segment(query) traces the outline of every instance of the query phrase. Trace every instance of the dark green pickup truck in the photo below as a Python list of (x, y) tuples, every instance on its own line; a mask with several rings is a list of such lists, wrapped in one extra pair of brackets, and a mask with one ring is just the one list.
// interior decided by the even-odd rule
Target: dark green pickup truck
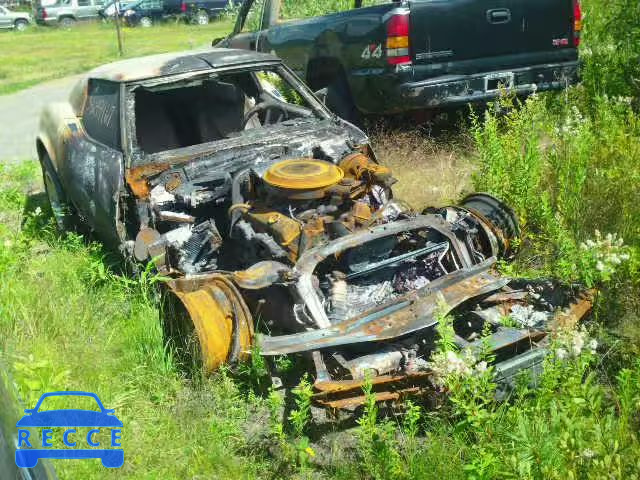
[(314, 3), (302, 0), (244, 0), (233, 33), (216, 45), (276, 53), (316, 91), (325, 88), (327, 105), (344, 118), (353, 120), (361, 113), (387, 114), (488, 100), (495, 98), (503, 87), (521, 94), (563, 88), (577, 80), (578, 68), (577, 49), (581, 27), (581, 15), (578, 0), (413, 0), (409, 1), (343, 0), (318, 0)]

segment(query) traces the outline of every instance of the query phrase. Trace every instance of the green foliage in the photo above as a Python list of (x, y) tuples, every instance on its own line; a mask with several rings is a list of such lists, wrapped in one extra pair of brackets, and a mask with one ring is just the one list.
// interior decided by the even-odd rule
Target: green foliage
[(436, 327), (436, 330), (438, 334), (437, 344), (440, 350), (445, 351), (452, 351), (457, 349), (455, 342), (455, 332), (453, 326), (453, 317), (447, 313), (450, 309), (445, 303), (439, 303), (435, 318), (438, 323)]
[[(364, 404), (351, 449), (347, 440), (329, 455), (315, 442), (311, 380), (305, 376), (293, 393), (292, 406), (274, 389), (267, 389), (268, 369), (257, 347), (241, 375), (232, 377), (225, 371), (196, 383), (184, 380), (166, 350), (158, 317), (155, 285), (164, 280), (147, 267), (132, 279), (114, 272), (108, 253), (76, 234), (58, 235), (42, 196), (24, 194), (38, 174), (34, 163), (0, 170), (0, 332), (0, 360), (9, 365), (23, 398), (32, 403), (44, 391), (58, 389), (95, 390), (132, 431), (123, 435), (127, 462), (119, 475), (134, 478), (264, 478), (317, 477), (380, 479), (451, 478), (486, 479), (562, 479), (639, 478), (640, 360), (639, 284), (640, 252), (640, 118), (637, 112), (640, 71), (640, 6), (624, 1), (584, 0), (585, 24), (582, 48), (583, 84), (559, 95), (538, 95), (521, 103), (506, 97), (483, 114), (474, 114), (471, 131), (477, 164), (476, 189), (492, 192), (514, 207), (523, 225), (522, 249), (514, 264), (499, 264), (506, 274), (550, 275), (600, 288), (595, 319), (621, 340), (598, 349), (584, 330), (556, 332), (541, 372), (519, 374), (506, 402), (497, 402), (492, 358), (459, 352), (454, 342), (453, 319), (440, 307), (437, 352), (431, 359), (438, 391), (448, 394), (431, 410), (408, 401), (400, 413), (378, 405), (371, 380), (364, 381)], [(298, 18), (338, 11), (349, 6), (344, 2), (305, 2), (284, 1), (284, 18)], [(61, 477), (94, 478), (105, 474), (99, 462), (56, 462)], [(9, 60), (4, 67), (9, 89), (18, 88)], [(292, 371), (291, 356), (274, 360), (277, 370)], [(74, 70), (78, 65), (64, 64), (56, 75)], [(33, 76), (27, 64), (27, 84), (47, 72)], [(257, 439), (267, 440), (270, 456), (262, 444)]]
[[(639, 245), (640, 206), (631, 190), (640, 173), (635, 160), (640, 152), (639, 120), (627, 104), (612, 100), (599, 99), (596, 114), (587, 118), (577, 106), (533, 97), (518, 106), (509, 99), (503, 100), (485, 113), (483, 118), (473, 117), (473, 133), (478, 149), (479, 171), (475, 179), (476, 188), (494, 193), (514, 207), (521, 221), (525, 243), (520, 265), (523, 271), (533, 270), (592, 285), (611, 281), (622, 260), (631, 254), (635, 256)], [(617, 234), (631, 244), (631, 250), (624, 248), (617, 238), (612, 246), (610, 239)], [(596, 231), (607, 231), (603, 242)]]
[[(113, 23), (101, 23), (79, 22), (73, 29), (65, 29), (35, 26), (23, 32), (8, 32), (0, 37), (0, 49), (3, 53), (0, 69), (0, 95), (17, 91), (45, 81), (85, 72), (99, 65), (120, 59)], [(193, 49), (211, 45), (212, 39), (226, 35), (231, 30), (232, 22), (224, 19), (204, 26), (172, 22), (148, 28), (123, 28), (124, 56), (128, 58), (152, 54)], [(34, 49), (34, 44), (44, 47)]]
[(293, 430), (294, 435), (301, 436), (305, 433), (305, 428), (310, 419), (311, 397), (312, 399), (313, 393), (311, 383), (309, 382), (307, 374), (305, 374), (298, 385), (293, 391), (295, 398), (297, 409), (291, 411), (289, 417)]
[[(354, 8), (355, 0), (327, 0), (323, 1), (305, 0), (282, 0), (281, 17), (284, 19), (301, 19), (305, 18), (325, 15), (342, 12), (350, 10)], [(383, 0), (364, 0), (362, 3), (364, 7), (385, 3), (389, 3), (389, 1)]]
[[(221, 374), (195, 385), (183, 379), (166, 350), (152, 285), (161, 280), (149, 270), (132, 279), (118, 274), (110, 267), (111, 258), (99, 245), (87, 242), (78, 234), (58, 235), (41, 193), (25, 194), (37, 179), (37, 165), (28, 161), (21, 167), (0, 167), (0, 332), (0, 363), (8, 366), (22, 397), (30, 407), (43, 392), (59, 390), (96, 391), (107, 407), (114, 408), (124, 424), (125, 467), (117, 473), (124, 478), (191, 478), (197, 475), (220, 478), (264, 478), (271, 467), (267, 459), (253, 454), (249, 463), (241, 454), (252, 441), (244, 434), (248, 414), (263, 409), (262, 400), (246, 396), (228, 376)], [(102, 478), (106, 473), (99, 461), (71, 462), (60, 460), (53, 463), (60, 478)]]
[(367, 379), (364, 384), (363, 389), (365, 397), (364, 411), (362, 416), (358, 419), (360, 452), (362, 459), (362, 465), (372, 479), (385, 479), (406, 478), (406, 472), (398, 446), (395, 425), (389, 421), (378, 422), (378, 408), (371, 381)]
[(600, 96), (605, 94), (611, 97), (627, 97), (637, 104), (640, 93), (640, 64), (637, 60), (640, 56), (640, 3), (627, 0), (583, 0), (582, 5), (584, 20), (584, 28), (580, 53), (584, 66), (582, 74), (583, 82), (590, 96)]

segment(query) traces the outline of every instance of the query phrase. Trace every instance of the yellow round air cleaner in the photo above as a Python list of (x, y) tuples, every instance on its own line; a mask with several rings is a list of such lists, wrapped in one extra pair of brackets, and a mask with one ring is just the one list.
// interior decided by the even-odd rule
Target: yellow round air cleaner
[(263, 178), (269, 185), (283, 189), (298, 190), (312, 190), (325, 188), (336, 184), (342, 180), (344, 176), (343, 170), (337, 166), (329, 162), (315, 159), (304, 159), (296, 159), (284, 160), (274, 164), (266, 172)]

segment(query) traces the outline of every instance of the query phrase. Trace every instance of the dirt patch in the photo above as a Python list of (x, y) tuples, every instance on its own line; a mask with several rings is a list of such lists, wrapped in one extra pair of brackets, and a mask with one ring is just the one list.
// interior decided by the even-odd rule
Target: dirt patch
[(471, 143), (462, 135), (443, 139), (431, 137), (421, 130), (415, 129), (401, 132), (394, 130), (377, 128), (370, 132), (374, 149), (381, 163), (392, 168), (394, 175), (399, 181), (394, 187), (395, 196), (410, 203), (415, 208), (420, 210), (427, 206), (447, 204), (459, 199), (462, 194), (472, 190), (471, 179), (474, 169), (471, 159)]

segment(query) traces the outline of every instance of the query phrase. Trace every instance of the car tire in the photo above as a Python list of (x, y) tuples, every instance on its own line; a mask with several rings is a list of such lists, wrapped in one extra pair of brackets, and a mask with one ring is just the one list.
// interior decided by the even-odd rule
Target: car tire
[(62, 28), (69, 29), (74, 27), (76, 22), (75, 18), (69, 17), (64, 17), (60, 19), (59, 23)]
[(151, 17), (145, 16), (143, 17), (141, 17), (139, 21), (139, 25), (144, 28), (149, 28), (153, 26), (153, 19), (152, 21)]
[(203, 10), (199, 10), (196, 14), (194, 18), (194, 22), (198, 25), (203, 26), (209, 24), (209, 16), (207, 12)]
[(54, 170), (48, 155), (45, 154), (40, 160), (45, 190), (53, 215), (58, 230), (62, 232), (75, 230), (78, 223), (76, 213), (72, 205), (68, 202), (64, 191)]
[(328, 108), (338, 116), (351, 123), (357, 125), (361, 125), (362, 121), (361, 115), (356, 106), (353, 100), (349, 86), (344, 75), (341, 75), (336, 79), (327, 87), (325, 103)]
[(25, 20), (21, 19), (19, 19), (14, 22), (14, 23), (15, 30), (19, 31), (23, 31), (26, 30), (29, 24), (29, 22)]

